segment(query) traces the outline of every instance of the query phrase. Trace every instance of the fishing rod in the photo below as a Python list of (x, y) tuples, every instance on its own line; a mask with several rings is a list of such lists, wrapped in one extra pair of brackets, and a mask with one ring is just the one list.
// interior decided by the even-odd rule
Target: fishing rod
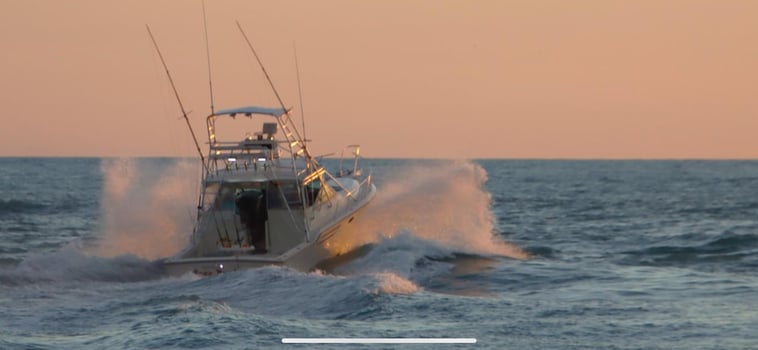
[(209, 173), (209, 169), (202, 152), (188, 117), (188, 114), (185, 109), (182, 103), (175, 85), (166, 63), (162, 55), (158, 45), (150, 29), (149, 25), (146, 25), (147, 30), (153, 44), (159, 56), (161, 62), (166, 72), (167, 76), (176, 98), (182, 113), (190, 132), (196, 147), (198, 154), (200, 155), (201, 161), (206, 172)]

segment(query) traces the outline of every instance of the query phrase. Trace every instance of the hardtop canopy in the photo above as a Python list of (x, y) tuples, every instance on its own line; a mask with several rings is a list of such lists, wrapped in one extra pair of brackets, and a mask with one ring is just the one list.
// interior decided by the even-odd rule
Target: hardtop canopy
[(286, 110), (282, 108), (272, 108), (253, 106), (249, 106), (243, 107), (229, 109), (225, 109), (217, 111), (212, 116), (217, 116), (228, 115), (234, 117), (238, 114), (242, 114), (249, 117), (253, 114), (267, 115), (279, 118), (283, 115), (289, 112), (291, 109)]

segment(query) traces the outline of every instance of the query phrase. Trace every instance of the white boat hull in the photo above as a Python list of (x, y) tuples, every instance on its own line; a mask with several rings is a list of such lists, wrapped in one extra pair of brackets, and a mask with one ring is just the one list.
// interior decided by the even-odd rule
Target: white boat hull
[(183, 275), (189, 273), (206, 276), (252, 268), (257, 268), (267, 266), (285, 266), (297, 270), (307, 272), (312, 270), (320, 263), (336, 255), (327, 248), (331, 242), (338, 238), (341, 231), (348, 227), (357, 217), (362, 209), (369, 203), (376, 189), (372, 186), (370, 195), (365, 198), (363, 202), (337, 222), (317, 235), (318, 239), (303, 243), (281, 254), (274, 256), (270, 254), (254, 254), (250, 251), (241, 251), (237, 254), (224, 256), (206, 256), (192, 257), (178, 256), (164, 260), (163, 265), (167, 273), (171, 275)]
[(164, 266), (167, 272), (172, 275), (181, 275), (189, 273), (194, 273), (198, 275), (206, 276), (252, 268), (257, 268), (267, 266), (286, 266), (301, 271), (309, 271), (315, 267), (318, 263), (331, 257), (331, 253), (321, 242), (304, 243), (303, 246), (297, 253), (285, 258), (250, 255), (243, 255), (215, 257), (174, 258), (164, 261)]

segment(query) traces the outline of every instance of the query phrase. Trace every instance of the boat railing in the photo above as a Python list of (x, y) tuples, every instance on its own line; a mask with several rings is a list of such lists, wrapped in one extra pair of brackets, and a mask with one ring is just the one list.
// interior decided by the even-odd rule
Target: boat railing
[[(342, 177), (351, 175), (356, 177), (361, 176), (361, 171), (359, 167), (360, 151), (360, 145), (356, 144), (346, 146), (343, 150), (342, 150), (338, 167), (338, 171), (337, 176)], [(347, 169), (343, 168), (343, 163), (345, 156), (345, 151), (351, 150), (353, 157), (353, 165), (352, 169)]]
[(364, 197), (369, 195), (371, 186), (372, 186), (372, 175), (369, 175), (365, 178), (359, 183), (359, 187), (358, 196), (352, 196), (350, 197), (354, 199), (357, 201), (361, 201)]
[(309, 167), (306, 164), (301, 167), (297, 166), (293, 167), (296, 159), (301, 158), (296, 154), (291, 154), (288, 147), (291, 144), (285, 140), (263, 139), (247, 138), (241, 142), (215, 141), (210, 145), (208, 159), (208, 171), (212, 174), (217, 174), (223, 171), (251, 171), (264, 170), (276, 167), (280, 159), (292, 159), (292, 162), (279, 164), (280, 167), (288, 167), (299, 176), (309, 171)]
[(372, 176), (370, 175), (365, 178), (359, 182), (357, 189), (352, 191), (347, 188), (336, 178), (330, 173), (326, 172), (325, 174), (329, 177), (338, 188), (339, 191), (345, 191), (346, 197), (352, 199), (356, 201), (360, 201), (371, 192), (368, 190), (371, 188), (372, 182)]
[(254, 152), (221, 146), (219, 147), (213, 147), (211, 154), (208, 159), (209, 165), (208, 169), (212, 173), (217, 174), (223, 171), (227, 172), (236, 171), (250, 171), (265, 170), (271, 166), (273, 160), (279, 158), (270, 152), (262, 151)]
[[(280, 152), (281, 148), (277, 147), (274, 143), (281, 143), (273, 140), (270, 144), (252, 145), (247, 143), (227, 142), (217, 142), (211, 145), (207, 161), (210, 174), (217, 174), (221, 172), (248, 171), (252, 171), (265, 170), (277, 167), (292, 167), (291, 163), (280, 163), (282, 156)], [(285, 158), (291, 158), (286, 155)]]

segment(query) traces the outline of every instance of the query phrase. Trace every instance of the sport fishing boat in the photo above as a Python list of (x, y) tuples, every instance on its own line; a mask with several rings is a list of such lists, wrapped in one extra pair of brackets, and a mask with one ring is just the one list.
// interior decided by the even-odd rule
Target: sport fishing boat
[[(352, 169), (341, 169), (334, 175), (311, 157), (304, 143), (292, 129), (290, 111), (278, 108), (243, 107), (217, 111), (207, 117), (209, 147), (198, 210), (198, 218), (189, 247), (175, 257), (165, 260), (165, 266), (171, 272), (182, 273), (190, 271), (204, 275), (268, 265), (283, 265), (306, 271), (331, 256), (329, 248), (330, 240), (344, 227), (352, 223), (359, 211), (371, 201), (377, 191), (369, 176), (363, 177), (358, 164), (360, 149), (357, 145), (350, 146), (354, 158)], [(236, 141), (219, 141), (216, 134), (216, 122), (223, 118), (231, 120), (239, 115), (252, 118), (273, 118), (273, 122), (263, 122), (259, 132)]]
[[(206, 275), (270, 265), (281, 265), (304, 271), (310, 270), (333, 255), (330, 247), (338, 233), (350, 225), (359, 213), (375, 196), (376, 190), (370, 175), (365, 176), (359, 167), (360, 149), (359, 145), (351, 145), (346, 148), (352, 151), (352, 169), (342, 169), (343, 160), (334, 174), (326, 169), (308, 150), (305, 138), (301, 136), (291, 117), (291, 109), (286, 109), (254, 49), (250, 46), (279, 102), (280, 108), (268, 108), (253, 106), (214, 111), (211, 92), (211, 113), (206, 119), (209, 147), (206, 155), (201, 151), (195, 135), (157, 44), (148, 26), (148, 31), (163, 64), (200, 156), (203, 170), (196, 222), (188, 247), (175, 256), (164, 260), (165, 269), (172, 274), (194, 273)], [(217, 122), (246, 121), (246, 117), (256, 121), (257, 132), (247, 133), (243, 139), (220, 139), (217, 135)]]

